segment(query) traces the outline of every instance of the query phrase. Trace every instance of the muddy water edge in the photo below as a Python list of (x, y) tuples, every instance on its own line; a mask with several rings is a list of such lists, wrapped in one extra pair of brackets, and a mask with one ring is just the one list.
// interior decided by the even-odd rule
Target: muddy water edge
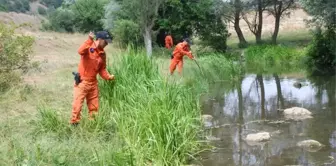
[[(206, 131), (206, 135), (211, 145), (215, 147), (215, 150), (203, 152), (200, 156), (200, 161), (194, 163), (206, 166), (240, 166), (244, 165), (253, 166), (314, 165), (335, 165), (336, 152), (335, 101), (335, 76), (321, 77), (323, 76), (308, 77), (302, 74), (289, 73), (287, 74), (258, 74), (250, 73), (243, 76), (233, 85), (227, 85), (227, 82), (213, 84), (212, 89), (213, 94), (202, 102), (203, 108), (203, 114), (210, 115), (213, 117)], [(292, 107), (302, 107), (312, 112), (312, 118), (300, 120), (285, 119), (283, 110)], [(258, 132), (269, 132), (271, 136), (270, 140), (256, 144), (250, 144), (245, 141), (246, 135)], [(306, 140), (316, 140), (325, 146), (316, 149), (308, 150), (297, 146), (299, 142)]]

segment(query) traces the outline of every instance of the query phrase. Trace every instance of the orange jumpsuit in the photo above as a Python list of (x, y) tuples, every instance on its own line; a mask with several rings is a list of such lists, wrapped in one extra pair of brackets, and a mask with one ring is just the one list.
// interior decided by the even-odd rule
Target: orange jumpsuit
[(171, 49), (169, 48), (173, 47), (173, 40), (171, 35), (167, 35), (165, 38), (165, 46), (167, 49)]
[(178, 70), (179, 74), (182, 74), (183, 62), (183, 56), (186, 55), (191, 59), (195, 59), (194, 58), (192, 54), (189, 50), (188, 45), (188, 43), (184, 41), (184, 42), (177, 44), (173, 52), (173, 57), (170, 64), (170, 74), (173, 74), (174, 70), (175, 71), (177, 64), (178, 66)]
[(96, 77), (98, 73), (104, 80), (113, 80), (114, 76), (109, 74), (106, 68), (106, 55), (104, 50), (96, 46), (93, 40), (90, 38), (82, 44), (78, 50), (78, 52), (81, 56), (79, 65), (78, 66), (78, 71), (81, 77), (81, 81), (78, 85), (74, 84), (74, 96), (72, 106), (72, 116), (70, 122), (71, 124), (75, 124), (80, 121), (81, 111), (84, 100), (85, 98), (89, 113), (90, 119), (93, 119), (94, 114), (98, 113), (98, 109), (99, 105), (98, 97), (99, 93), (98, 88), (98, 82)]

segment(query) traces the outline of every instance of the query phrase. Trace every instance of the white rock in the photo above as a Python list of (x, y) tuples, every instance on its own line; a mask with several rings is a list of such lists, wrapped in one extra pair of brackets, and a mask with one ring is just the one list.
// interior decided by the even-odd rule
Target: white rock
[(321, 148), (325, 146), (326, 145), (324, 145), (319, 142), (315, 140), (303, 140), (305, 141), (301, 141), (297, 143), (297, 146), (302, 148), (310, 152), (316, 152), (320, 150)]
[(209, 141), (220, 141), (222, 139), (212, 136), (206, 136), (206, 139)]
[(297, 107), (291, 107), (293, 108), (289, 108), (284, 110), (284, 114), (289, 115), (311, 115), (312, 113), (306, 109), (305, 108)]
[(255, 142), (259, 142), (266, 141), (270, 140), (270, 134), (267, 132), (259, 132), (261, 133), (249, 134), (247, 135), (246, 140), (246, 141)]
[(211, 115), (207, 115), (205, 114), (201, 116), (201, 117), (203, 124), (206, 128), (210, 128), (214, 126), (213, 121), (212, 123), (213, 117)]
[(291, 108), (285, 109), (284, 112), (285, 118), (290, 119), (296, 120), (300, 120), (312, 118), (311, 114), (312, 114), (311, 112), (304, 108), (298, 107), (293, 107)]
[(211, 121), (213, 118), (213, 116), (205, 114), (201, 116), (203, 121)]

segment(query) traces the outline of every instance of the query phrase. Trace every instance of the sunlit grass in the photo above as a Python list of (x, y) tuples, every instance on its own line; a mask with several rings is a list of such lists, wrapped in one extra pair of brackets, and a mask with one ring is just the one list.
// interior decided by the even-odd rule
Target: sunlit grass
[(294, 48), (285, 46), (265, 45), (257, 45), (255, 46), (251, 46), (245, 50), (246, 67), (247, 67), (249, 72), (268, 73), (280, 73), (293, 71), (302, 69), (302, 59), (304, 55), (302, 50), (298, 50)]
[[(200, 68), (191, 61), (187, 61), (184, 70), (184, 76), (180, 77), (176, 74), (172, 76), (163, 75), (160, 66), (164, 63), (170, 64), (170, 59), (164, 57), (161, 62), (156, 58), (148, 58), (143, 51), (136, 51), (130, 48), (121, 54), (113, 56), (113, 63), (107, 69), (116, 76), (116, 80), (111, 82), (100, 80), (99, 84), (100, 90), (100, 106), (99, 115), (94, 122), (87, 120), (87, 109), (84, 104), (81, 123), (76, 127), (68, 126), (69, 114), (63, 114), (46, 103), (42, 104), (38, 107), (38, 113), (31, 123), (31, 129), (27, 130), (27, 139), (19, 138), (15, 145), (17, 149), (21, 149), (15, 157), (19, 159), (16, 163), (23, 164), (41, 164), (52, 163), (58, 165), (149, 165), (176, 165), (187, 164), (201, 150), (202, 131), (200, 101), (200, 96), (207, 91), (212, 81), (225, 79), (234, 81), (235, 75), (241, 71), (235, 63), (219, 55), (214, 55), (210, 57), (202, 57), (198, 59)], [(13, 162), (14, 155), (9, 153), (3, 156), (3, 160), (7, 163)], [(3, 136), (5, 144), (10, 143), (14, 136)], [(63, 154), (72, 154), (73, 157), (67, 157)], [(49, 141), (50, 145), (46, 145)]]
[[(201, 112), (200, 96), (206, 93), (216, 93), (208, 91), (215, 81), (223, 81), (226, 87), (234, 84), (245, 71), (251, 66), (255, 69), (267, 71), (275, 70), (275, 66), (295, 66), (299, 57), (296, 50), (291, 48), (274, 46), (257, 46), (246, 49), (246, 62), (235, 61), (236, 58), (228, 59), (226, 55), (212, 53), (205, 55), (197, 55), (197, 64), (189, 59), (185, 58), (182, 78), (176, 72), (173, 76), (165, 75), (169, 69), (170, 60), (166, 53), (148, 58), (143, 51), (136, 51), (130, 48), (118, 55), (113, 54), (113, 62), (108, 66), (108, 70), (116, 76), (116, 80), (111, 82), (100, 80), (99, 84), (100, 90), (100, 106), (99, 115), (94, 122), (87, 120), (87, 110), (84, 103), (81, 124), (75, 128), (67, 124), (70, 117), (71, 104), (69, 99), (58, 99), (62, 92), (49, 94), (50, 91), (63, 90), (69, 93), (69, 89), (73, 82), (68, 78), (58, 77), (57, 82), (68, 82), (69, 87), (56, 82), (42, 88), (41, 93), (36, 94), (32, 92), (35, 96), (45, 93), (45, 102), (39, 105), (37, 115), (29, 125), (18, 125), (13, 120), (1, 129), (1, 162), (5, 165), (61, 165), (151, 165), (179, 165), (186, 164), (201, 150), (202, 126), (200, 118)], [(61, 75), (71, 74), (70, 69), (65, 71)], [(64, 108), (68, 108), (66, 115)], [(61, 108), (55, 108), (57, 104)], [(28, 128), (17, 128), (23, 126)], [(64, 101), (69, 101), (65, 105)], [(54, 85), (58, 85), (56, 89)]]

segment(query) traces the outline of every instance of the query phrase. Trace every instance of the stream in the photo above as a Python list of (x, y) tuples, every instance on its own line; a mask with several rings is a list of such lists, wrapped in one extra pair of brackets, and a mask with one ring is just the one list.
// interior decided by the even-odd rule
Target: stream
[[(312, 77), (308, 78), (296, 74), (286, 75), (270, 74), (272, 75), (251, 74), (247, 74), (235, 85), (230, 87), (224, 83), (220, 83), (213, 85), (213, 98), (209, 98), (203, 101), (203, 114), (211, 115), (213, 118), (206, 133), (210, 138), (209, 143), (216, 148), (211, 151), (202, 152), (200, 158), (200, 165), (209, 166), (269, 166), (302, 165), (306, 166), (315, 165), (336, 165), (336, 155), (335, 96), (335, 77)], [(289, 120), (284, 118), (283, 110), (291, 107), (302, 107), (312, 112), (312, 118), (301, 120)], [(249, 144), (244, 140), (247, 134), (262, 131), (268, 132), (272, 135), (269, 141), (254, 145)], [(297, 142), (309, 139), (315, 140), (326, 146), (314, 151), (308, 151), (297, 146)], [(294, 86), (295, 82), (300, 82), (302, 87)]]

